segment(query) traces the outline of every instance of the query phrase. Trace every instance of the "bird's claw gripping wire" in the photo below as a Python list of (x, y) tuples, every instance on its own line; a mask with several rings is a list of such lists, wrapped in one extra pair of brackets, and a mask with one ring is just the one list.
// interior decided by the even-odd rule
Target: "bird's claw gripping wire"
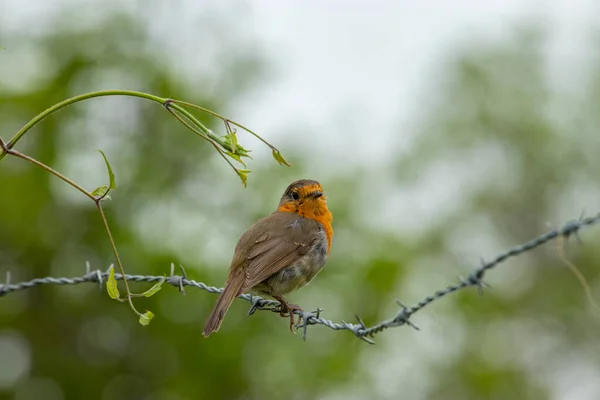
[(289, 326), (290, 332), (295, 333), (294, 328), (295, 323), (294, 314), (297, 312), (299, 316), (304, 312), (300, 306), (294, 304), (288, 303), (282, 303), (281, 307), (279, 311), (281, 317), (289, 317), (290, 321), (290, 325)]

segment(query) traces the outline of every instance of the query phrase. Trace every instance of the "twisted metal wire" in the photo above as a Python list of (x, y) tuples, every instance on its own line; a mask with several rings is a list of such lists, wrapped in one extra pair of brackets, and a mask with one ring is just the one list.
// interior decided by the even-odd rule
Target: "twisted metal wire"
[[(480, 292), (486, 286), (483, 279), (486, 272), (509, 259), (520, 255), (559, 237), (567, 239), (573, 235), (577, 236), (579, 230), (600, 222), (600, 213), (595, 216), (569, 221), (560, 229), (554, 229), (528, 242), (514, 247), (499, 255), (489, 262), (482, 261), (481, 266), (476, 269), (466, 278), (460, 278), (459, 282), (437, 291), (412, 306), (407, 306), (397, 301), (401, 309), (391, 318), (368, 328), (357, 315), (358, 323), (350, 323), (343, 321), (338, 323), (322, 318), (320, 309), (313, 312), (293, 311), (302, 319), (295, 327), (302, 330), (304, 340), (306, 340), (307, 328), (311, 325), (322, 325), (334, 330), (346, 330), (351, 332), (358, 338), (372, 344), (375, 335), (389, 328), (407, 325), (415, 329), (420, 329), (409, 320), (413, 315), (433, 302), (450, 294), (471, 287), (477, 287)], [(98, 270), (92, 271), (87, 263), (87, 273), (80, 277), (66, 278), (44, 277), (14, 284), (10, 284), (10, 274), (7, 273), (6, 282), (0, 285), (0, 297), (12, 292), (28, 289), (42, 284), (71, 285), (89, 282), (101, 285), (108, 277), (109, 271), (102, 272)], [(171, 273), (165, 282), (178, 288), (181, 293), (185, 295), (185, 287), (190, 286), (215, 294), (221, 293), (224, 289), (187, 279), (185, 271), (180, 265), (181, 275), (175, 274), (174, 265), (171, 265)], [(243, 294), (238, 297), (251, 303), (251, 307), (247, 314), (252, 315), (258, 310), (266, 310), (276, 312), (280, 312), (280, 302), (248, 294)], [(152, 283), (162, 280), (164, 276), (133, 275), (125, 274), (127, 281)], [(115, 273), (115, 279), (120, 280), (124, 279), (121, 274)]]

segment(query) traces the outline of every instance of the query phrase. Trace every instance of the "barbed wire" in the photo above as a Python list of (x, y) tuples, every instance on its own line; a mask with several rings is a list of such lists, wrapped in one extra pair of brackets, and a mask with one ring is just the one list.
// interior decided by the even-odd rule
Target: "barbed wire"
[[(334, 330), (346, 330), (352, 332), (356, 337), (369, 343), (374, 344), (373, 338), (379, 333), (390, 328), (407, 325), (417, 330), (420, 329), (409, 320), (413, 315), (433, 302), (453, 293), (469, 287), (477, 287), (480, 293), (487, 285), (482, 281), (486, 272), (509, 259), (520, 255), (559, 237), (567, 239), (573, 235), (577, 236), (579, 230), (600, 222), (600, 213), (595, 216), (569, 221), (560, 229), (552, 229), (547, 233), (521, 245), (516, 246), (497, 256), (493, 260), (486, 262), (482, 259), (481, 265), (465, 278), (459, 277), (459, 282), (437, 291), (412, 306), (405, 306), (402, 302), (397, 302), (401, 309), (391, 318), (370, 327), (366, 326), (360, 317), (356, 316), (358, 323), (351, 323), (343, 321), (338, 323), (320, 317), (322, 310), (318, 308), (315, 312), (294, 311), (301, 319), (295, 329), (302, 329), (304, 341), (306, 338), (308, 325), (322, 325)], [(5, 283), (0, 283), (0, 297), (12, 292), (23, 290), (46, 284), (63, 285), (74, 285), (84, 283), (97, 283), (102, 287), (108, 276), (110, 268), (104, 272), (99, 270), (91, 271), (89, 263), (86, 263), (87, 270), (85, 275), (78, 277), (50, 277), (38, 278), (14, 284), (10, 284), (10, 273), (7, 272)], [(185, 287), (194, 287), (215, 294), (221, 293), (223, 289), (188, 279), (184, 268), (180, 266), (181, 275), (175, 274), (175, 269), (172, 263), (170, 276), (164, 281), (178, 289), (185, 296)], [(252, 315), (258, 310), (264, 310), (276, 312), (280, 312), (280, 302), (248, 294), (243, 294), (238, 297), (252, 303), (247, 315)], [(132, 282), (144, 282), (151, 283), (163, 280), (165, 276), (133, 275), (125, 274), (127, 281)], [(120, 280), (124, 279), (121, 274), (115, 273), (115, 279)]]

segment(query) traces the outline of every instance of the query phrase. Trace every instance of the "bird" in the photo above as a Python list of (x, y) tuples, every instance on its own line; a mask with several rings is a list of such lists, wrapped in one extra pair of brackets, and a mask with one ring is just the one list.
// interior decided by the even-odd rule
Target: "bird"
[(251, 291), (274, 298), (280, 302), (280, 316), (290, 318), (290, 331), (294, 332), (294, 311), (303, 311), (298, 305), (288, 303), (283, 296), (306, 285), (323, 269), (331, 249), (333, 234), (332, 222), (333, 217), (327, 206), (327, 201), (321, 185), (317, 180), (301, 179), (291, 183), (285, 190), (275, 211), (268, 216), (259, 220), (242, 235), (237, 243), (223, 290), (218, 297), (203, 330), (203, 336), (208, 337), (211, 333), (219, 330), (224, 318), (234, 299), (244, 292)]

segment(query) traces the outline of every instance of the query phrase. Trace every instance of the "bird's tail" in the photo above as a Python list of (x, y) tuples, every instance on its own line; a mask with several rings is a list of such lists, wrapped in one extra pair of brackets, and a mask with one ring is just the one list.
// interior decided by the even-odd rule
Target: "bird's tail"
[(241, 294), (244, 281), (243, 276), (236, 276), (232, 279), (228, 280), (222, 293), (218, 297), (215, 305), (205, 325), (203, 332), (203, 337), (208, 337), (213, 331), (218, 331), (229, 308), (234, 299)]

